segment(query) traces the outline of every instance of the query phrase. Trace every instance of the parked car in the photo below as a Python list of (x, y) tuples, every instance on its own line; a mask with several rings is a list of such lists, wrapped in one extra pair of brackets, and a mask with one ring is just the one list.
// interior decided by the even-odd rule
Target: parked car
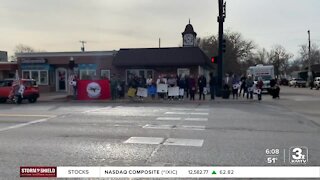
[(314, 86), (318, 91), (320, 87), (320, 77), (316, 77), (314, 80)]
[[(19, 104), (23, 101), (22, 100), (26, 99), (31, 103), (35, 103), (39, 97), (39, 90), (35, 80), (31, 79), (21, 79), (20, 82), (22, 84), (25, 86), (25, 90), (24, 91), (23, 96), (18, 96), (15, 98), (15, 102)], [(14, 79), (6, 79), (0, 81), (0, 103), (5, 103), (9, 98), (9, 96), (12, 90), (12, 85), (14, 81)]]
[(284, 78), (283, 77), (280, 81), (280, 85), (288, 86), (289, 84), (289, 83), (288, 79)]
[(306, 83), (308, 83), (306, 81), (300, 78), (292, 78), (289, 82), (289, 87), (293, 86), (294, 87), (306, 87)]

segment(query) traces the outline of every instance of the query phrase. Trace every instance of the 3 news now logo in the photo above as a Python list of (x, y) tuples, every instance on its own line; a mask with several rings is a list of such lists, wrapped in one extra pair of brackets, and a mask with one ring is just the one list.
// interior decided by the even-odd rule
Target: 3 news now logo
[(302, 165), (307, 164), (308, 160), (308, 148), (306, 147), (301, 146), (299, 147), (291, 147), (289, 151), (289, 160), (291, 164), (296, 165)]

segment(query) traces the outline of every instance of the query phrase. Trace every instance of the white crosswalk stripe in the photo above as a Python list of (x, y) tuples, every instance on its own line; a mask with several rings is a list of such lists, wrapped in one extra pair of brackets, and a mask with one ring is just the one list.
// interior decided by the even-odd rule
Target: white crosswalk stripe
[(176, 130), (205, 130), (205, 126), (191, 125), (160, 125), (146, 124), (146, 125), (142, 127), (148, 129), (159, 129)]
[(161, 144), (171, 146), (189, 146), (198, 147), (202, 147), (204, 140), (200, 139), (190, 139), (172, 138), (165, 139), (161, 137), (130, 137), (129, 139), (124, 142), (124, 143), (129, 144), (142, 144), (157, 145)]
[(179, 117), (158, 117), (157, 120), (181, 120), (181, 118)]

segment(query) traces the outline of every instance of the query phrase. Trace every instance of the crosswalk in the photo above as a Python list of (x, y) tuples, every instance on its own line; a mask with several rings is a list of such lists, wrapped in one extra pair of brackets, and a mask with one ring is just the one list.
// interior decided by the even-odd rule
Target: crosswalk
[[(141, 108), (137, 107), (121, 107), (123, 106), (112, 107), (108, 106), (103, 108), (93, 109), (88, 111), (82, 112), (89, 115), (92, 114), (96, 116), (98, 115), (105, 116), (112, 116), (135, 117), (135, 119), (131, 119), (131, 121), (138, 121), (140, 125), (136, 127), (145, 130), (153, 130), (148, 132), (148, 137), (134, 136), (130, 137), (122, 142), (125, 144), (141, 144), (154, 145), (173, 146), (202, 147), (204, 143), (204, 139), (192, 138), (193, 133), (189, 133), (194, 131), (199, 132), (206, 130), (206, 125), (209, 118), (210, 113), (209, 108), (170, 108), (168, 107), (159, 109), (156, 111), (149, 111), (148, 107), (144, 107), (144, 111), (141, 111)], [(160, 134), (156, 132), (160, 130), (162, 134), (168, 134), (164, 132), (176, 132), (174, 133), (169, 133), (170, 137), (152, 137), (152, 134)], [(119, 124), (114, 125), (114, 127), (122, 127), (120, 122), (120, 126)], [(138, 117), (145, 117), (140, 122)], [(170, 136), (179, 135), (179, 138)], [(184, 138), (182, 137), (187, 136)]]
[[(205, 123), (208, 121), (209, 113), (209, 109), (207, 108), (196, 109), (186, 108), (181, 108), (177, 109), (170, 109), (170, 111), (166, 111), (160, 116), (155, 118), (155, 123), (150, 123), (141, 127), (145, 129), (161, 130), (172, 131), (176, 130), (183, 131), (204, 131), (206, 128), (206, 126), (200, 123)], [(190, 139), (190, 135), (189, 138), (177, 138), (169, 137), (171, 138), (159, 137), (131, 137), (124, 141), (125, 144), (142, 144), (170, 146), (174, 146), (197, 147), (202, 147), (205, 139)], [(190, 123), (196, 123), (196, 125), (190, 125)], [(183, 124), (186, 123), (188, 124)]]

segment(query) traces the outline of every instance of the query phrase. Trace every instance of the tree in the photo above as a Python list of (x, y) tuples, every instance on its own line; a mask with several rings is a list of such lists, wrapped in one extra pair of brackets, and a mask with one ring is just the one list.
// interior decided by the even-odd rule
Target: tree
[[(15, 61), (17, 60), (16, 55), (16, 54), (21, 53), (29, 53), (36, 52), (35, 49), (30, 46), (22, 44), (19, 44), (15, 46), (14, 51), (14, 55), (10, 56), (10, 61)], [(40, 52), (39, 50), (38, 52)]]
[(267, 64), (269, 60), (268, 61), (269, 55), (269, 54), (265, 48), (261, 48), (263, 49), (260, 49), (255, 53), (253, 59), (254, 57), (254, 63), (257, 64)]
[(284, 75), (288, 72), (290, 65), (289, 58), (290, 60), (293, 56), (294, 55), (290, 53), (286, 51), (286, 50), (283, 46), (279, 45), (275, 45), (271, 50), (269, 54), (269, 64), (273, 64), (275, 68), (275, 73), (278, 78), (280, 75)]
[[(226, 51), (224, 54), (224, 72), (229, 73), (243, 74), (246, 70), (247, 66), (246, 61), (252, 57), (253, 51), (256, 45), (252, 42), (254, 41), (245, 40), (240, 33), (234, 32), (229, 32), (225, 33), (224, 38), (226, 41)], [(217, 56), (218, 54), (218, 36), (213, 35), (213, 36), (208, 37), (206, 38), (200, 39), (199, 43), (199, 47), (205, 52), (208, 57)]]
[[(299, 57), (298, 57), (301, 61), (304, 67), (308, 67), (309, 59), (309, 52), (308, 45), (306, 44), (302, 45), (300, 45), (299, 53)], [(319, 64), (320, 62), (320, 51), (319, 47), (315, 44), (312, 44), (310, 52), (311, 52), (310, 54), (311, 60), (311, 64)]]
[(14, 49), (15, 54), (18, 53), (28, 53), (35, 52), (34, 48), (33, 48), (30, 46), (22, 44), (18, 44), (20, 45), (16, 45)]

